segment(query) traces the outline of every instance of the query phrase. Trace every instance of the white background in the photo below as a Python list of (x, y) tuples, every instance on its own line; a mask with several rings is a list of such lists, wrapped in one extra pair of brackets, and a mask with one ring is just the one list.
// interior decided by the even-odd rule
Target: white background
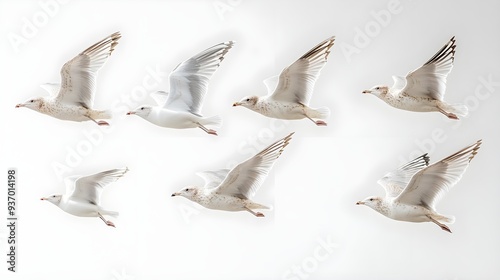
[[(155, 1), (72, 1), (53, 6), (49, 16), (41, 4), (55, 1), (0, 1), (1, 67), (2, 72), (0, 170), (18, 168), (18, 273), (7, 273), (6, 263), (0, 265), (2, 279), (301, 279), (463, 279), (496, 279), (500, 270), (499, 180), (498, 114), (500, 83), (499, 1), (401, 1), (387, 22), (377, 22), (374, 15), (387, 8), (389, 1)], [(375, 182), (390, 170), (427, 151), (434, 162), (480, 139), (485, 142), (459, 184), (446, 195), (437, 208), (441, 213), (457, 216), (450, 235), (433, 224), (414, 224), (390, 220), (368, 208), (354, 205), (368, 195), (383, 195), (383, 189)], [(197, 129), (185, 130), (162, 129), (124, 112), (141, 104), (155, 104), (149, 96), (133, 97), (151, 68), (167, 73), (180, 62), (213, 45), (231, 39), (237, 42), (213, 77), (203, 110), (206, 116), (220, 114), (225, 121), (216, 138)], [(82, 50), (115, 31), (123, 33), (117, 48), (99, 74), (95, 108), (116, 110), (109, 132), (91, 123), (64, 122), (26, 109), (14, 109), (15, 104), (45, 93), (38, 85), (48, 82), (59, 82), (59, 68)], [(278, 73), (319, 42), (332, 35), (338, 39), (317, 83), (310, 106), (328, 106), (332, 112), (327, 127), (317, 127), (308, 121), (273, 121), (241, 107), (234, 108), (230, 105), (248, 94), (265, 95), (263, 80)], [(296, 134), (253, 200), (274, 207), (261, 219), (244, 212), (234, 213), (202, 209), (183, 198), (170, 198), (170, 194), (186, 186), (204, 184), (195, 172), (229, 167), (249, 157), (272, 142), (295, 130)], [(455, 34), (457, 41), (455, 65), (448, 79), (446, 100), (451, 103), (466, 103), (470, 108), (470, 116), (456, 123), (437, 113), (412, 113), (391, 108), (375, 97), (360, 93), (376, 84), (392, 84), (391, 75), (403, 75), (420, 66)], [(60, 176), (83, 175), (128, 165), (130, 172), (103, 192), (103, 206), (121, 213), (113, 219), (117, 228), (106, 227), (99, 219), (74, 217), (38, 198), (65, 190)], [(2, 256), (6, 250), (7, 229), (2, 225), (0, 235)], [(1, 217), (6, 215), (6, 189), (2, 190), (0, 202)], [(166, 76), (161, 84), (147, 92), (169, 89)], [(329, 252), (320, 246), (329, 239), (337, 245)], [(350, 46), (358, 51), (350, 55), (345, 49)], [(26, 32), (27, 21), (37, 25)], [(360, 32), (369, 33), (362, 43)], [(487, 88), (483, 80), (495, 82)], [(56, 173), (55, 166), (67, 166)]]

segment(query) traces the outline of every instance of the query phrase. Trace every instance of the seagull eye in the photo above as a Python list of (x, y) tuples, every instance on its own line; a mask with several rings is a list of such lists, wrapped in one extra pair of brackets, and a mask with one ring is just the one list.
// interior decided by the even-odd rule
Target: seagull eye
[(248, 99), (247, 97), (246, 101), (250, 101), (249, 97)]
[(381, 88), (379, 87), (374, 88), (377, 90), (378, 90)]
[(34, 103), (34, 100), (30, 100), (31, 103)]
[(371, 198), (368, 200), (372, 201), (375, 199)]
[(140, 110), (144, 110), (145, 108), (146, 107), (141, 107)]
[(185, 191), (188, 192), (189, 190), (189, 188), (186, 188)]

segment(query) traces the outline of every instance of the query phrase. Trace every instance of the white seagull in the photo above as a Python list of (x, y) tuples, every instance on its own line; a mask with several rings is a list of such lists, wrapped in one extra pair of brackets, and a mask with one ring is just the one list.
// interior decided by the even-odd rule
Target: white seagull
[(196, 173), (205, 180), (205, 187), (188, 187), (178, 192), (173, 193), (172, 196), (183, 196), (207, 208), (211, 209), (229, 211), (247, 211), (258, 217), (265, 217), (262, 213), (253, 211), (256, 209), (269, 209), (269, 207), (253, 202), (250, 199), (259, 188), (275, 162), (289, 142), (293, 133), (277, 141), (254, 156), (236, 166), (231, 170), (227, 169), (223, 169), (215, 171), (208, 171)]
[(411, 222), (432, 222), (438, 225), (442, 229), (451, 233), (451, 229), (443, 223), (453, 223), (455, 219), (453, 216), (447, 216), (437, 213), (435, 206), (445, 193), (455, 185), (461, 178), (469, 164), (476, 154), (482, 142), (480, 140), (475, 143), (434, 164), (428, 166), (429, 158), (426, 153), (394, 171), (388, 173), (377, 182), (385, 189), (386, 197), (369, 197), (356, 203), (358, 205), (366, 205), (385, 216), (395, 220)]
[(325, 121), (312, 119), (326, 119), (330, 114), (330, 110), (326, 107), (315, 109), (309, 107), (309, 102), (313, 93), (314, 86), (322, 68), (326, 63), (330, 50), (334, 43), (335, 37), (332, 36), (316, 46), (282, 71), (279, 77), (278, 85), (276, 87), (276, 77), (272, 77), (264, 81), (268, 90), (268, 95), (260, 97), (256, 96), (250, 96), (244, 97), (241, 101), (233, 103), (233, 106), (242, 106), (268, 117), (282, 119), (293, 120), (307, 118), (319, 126), (323, 126), (327, 125)]
[(61, 84), (45, 84), (40, 86), (50, 93), (50, 97), (39, 97), (30, 99), (24, 103), (16, 105), (16, 108), (25, 107), (36, 111), (59, 119), (79, 122), (91, 120), (99, 125), (110, 125), (105, 121), (97, 121), (97, 119), (108, 119), (112, 117), (110, 112), (106, 111), (94, 110), (93, 105), (96, 86), (97, 75), (99, 71), (113, 51), (121, 36), (119, 32), (115, 32), (102, 40), (91, 46), (69, 61), (64, 64), (61, 70)]
[(137, 115), (158, 126), (178, 129), (193, 128), (199, 127), (208, 134), (217, 135), (216, 131), (212, 129), (208, 129), (206, 125), (220, 126), (222, 122), (221, 116), (203, 117), (201, 113), (204, 98), (208, 89), (208, 84), (211, 77), (219, 66), (227, 52), (233, 47), (234, 41), (228, 41), (209, 48), (181, 63), (172, 71), (169, 77), (170, 83), (170, 92), (159, 91), (151, 95), (159, 105), (157, 106), (142, 106), (134, 110), (127, 113), (127, 115)]
[(364, 90), (363, 93), (373, 94), (391, 106), (404, 110), (418, 112), (439, 112), (451, 119), (459, 119), (459, 117), (465, 117), (468, 113), (468, 109), (465, 105), (457, 104), (452, 105), (448, 104), (443, 100), (446, 88), (446, 79), (453, 66), (455, 50), (455, 39), (453, 36), (449, 42), (442, 47), (437, 53), (422, 66), (415, 70), (408, 73), (405, 77), (393, 76), (394, 84), (391, 88), (386, 85), (379, 85), (375, 86), (369, 90)]
[(128, 168), (122, 168), (120, 169), (114, 169), (87, 176), (73, 176), (65, 179), (66, 190), (66, 194), (62, 195), (52, 195), (48, 197), (41, 198), (41, 200), (45, 200), (50, 202), (62, 209), (64, 211), (70, 214), (81, 217), (98, 217), (104, 221), (109, 226), (115, 227), (114, 223), (105, 219), (102, 215), (109, 215), (114, 217), (118, 216), (118, 212), (111, 211), (103, 209), (100, 205), (100, 198), (103, 188), (107, 185), (118, 180), (120, 178), (128, 171)]

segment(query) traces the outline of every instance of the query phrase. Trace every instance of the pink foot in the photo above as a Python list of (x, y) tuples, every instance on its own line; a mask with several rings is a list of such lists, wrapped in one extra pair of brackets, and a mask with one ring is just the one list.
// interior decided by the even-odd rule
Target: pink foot
[(99, 121), (96, 123), (100, 126), (109, 126), (109, 123), (105, 121), (101, 121), (103, 120)]
[(458, 116), (456, 116), (456, 115), (452, 113), (448, 113), (447, 116), (448, 118), (456, 120), (459, 120)]
[(209, 134), (213, 135), (218, 136), (217, 132), (216, 131), (212, 129), (208, 129), (207, 132)]
[(452, 233), (448, 226), (444, 225), (439, 226), (441, 227), (441, 229), (450, 233)]
[(256, 217), (265, 217), (263, 213), (259, 212), (257, 212), (256, 215)]
[(109, 221), (107, 221), (106, 224), (108, 226), (115, 227), (116, 228), (113, 222)]
[(319, 120), (314, 122), (316, 123), (315, 124), (318, 126), (327, 126), (327, 123), (323, 121)]

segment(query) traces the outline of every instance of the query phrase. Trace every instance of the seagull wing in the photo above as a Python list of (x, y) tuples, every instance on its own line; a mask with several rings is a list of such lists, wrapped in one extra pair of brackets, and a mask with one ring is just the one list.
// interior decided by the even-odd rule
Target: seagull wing
[(158, 106), (164, 106), (168, 98), (168, 92), (162, 91), (157, 91), (150, 94), (150, 95), (156, 102)]
[(279, 82), (275, 90), (271, 95), (271, 98), (275, 100), (300, 103), (306, 105), (308, 105), (312, 95), (315, 82), (320, 74), (320, 71), (326, 63), (330, 50), (334, 43), (335, 37), (330, 37), (316, 46), (282, 71), (279, 77)]
[(46, 83), (39, 86), (41, 87), (45, 90), (52, 96), (56, 97), (60, 91), (61, 85), (56, 83)]
[(62, 103), (82, 106), (86, 108), (92, 108), (96, 84), (97, 73), (106, 61), (113, 51), (118, 42), (121, 37), (120, 33), (116, 32), (88, 48), (72, 59), (64, 64), (61, 70), (61, 89), (58, 94), (56, 100)]
[(235, 167), (229, 172), (216, 191), (218, 194), (222, 194), (239, 197), (239, 198), (246, 199), (253, 196), (264, 180), (275, 161), (281, 154), (289, 142), (293, 133), (292, 133), (287, 136), (277, 141), (269, 146), (253, 157), (241, 163)]
[(481, 139), (475, 143), (463, 149), (448, 157), (425, 168), (416, 173), (403, 191), (395, 200), (405, 204), (414, 205), (421, 205), (430, 209), (435, 209), (436, 204), (445, 193), (459, 181), (471, 161), (476, 154), (481, 144)]
[(223, 60), (225, 55), (234, 45), (234, 41), (229, 41), (214, 46), (205, 50), (180, 64), (173, 70), (169, 77), (170, 83), (170, 90), (164, 108), (180, 111), (186, 111), (197, 115), (201, 115), (201, 109), (203, 104), (203, 100), (208, 88), (209, 80), (220, 64)]
[(415, 173), (428, 166), (429, 162), (429, 158), (427, 154), (418, 157), (395, 170), (388, 173), (377, 182), (383, 187), (386, 193), (386, 197), (395, 197), (399, 195), (408, 184)]
[[(453, 36), (449, 42), (445, 45), (430, 59), (421, 67), (413, 71), (409, 72), (405, 78), (406, 79), (406, 83), (404, 87), (401, 91), (411, 96), (418, 97), (424, 97), (439, 100), (443, 100), (445, 92), (447, 75), (450, 73), (453, 66), (455, 50), (455, 39)], [(401, 87), (401, 82), (395, 81), (394, 87), (396, 88)]]
[(104, 187), (109, 184), (116, 181), (124, 175), (128, 170), (128, 168), (122, 168), (118, 169), (114, 169), (98, 173), (91, 175), (78, 178), (75, 182), (74, 186), (74, 190), (70, 197), (79, 198), (87, 201), (92, 204), (99, 205), (101, 193)]
[(208, 171), (198, 172), (197, 175), (201, 177), (205, 180), (205, 186), (203, 186), (207, 189), (211, 189), (219, 186), (221, 183), (226, 177), (230, 170), (228, 169), (223, 169), (219, 170), (213, 171)]

